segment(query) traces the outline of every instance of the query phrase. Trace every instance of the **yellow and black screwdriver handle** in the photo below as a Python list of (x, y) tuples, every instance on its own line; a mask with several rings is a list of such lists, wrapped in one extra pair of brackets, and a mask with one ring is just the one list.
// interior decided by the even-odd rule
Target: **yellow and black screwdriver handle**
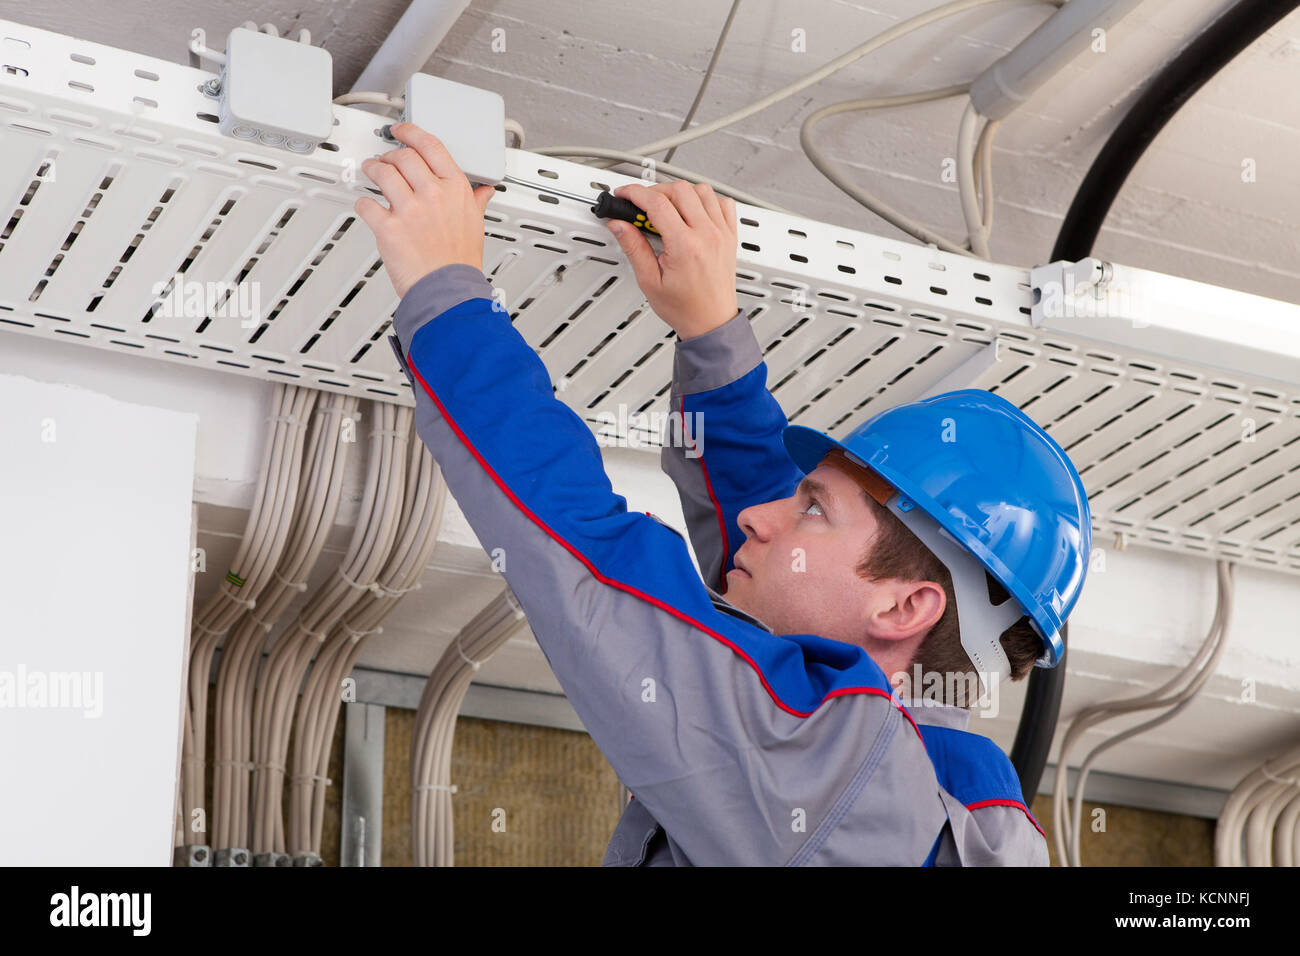
[(660, 235), (659, 231), (649, 222), (646, 213), (629, 200), (615, 196), (608, 191), (602, 191), (597, 198), (596, 204), (591, 207), (593, 213), (601, 218), (611, 218), (626, 221), (642, 230), (656, 235)]

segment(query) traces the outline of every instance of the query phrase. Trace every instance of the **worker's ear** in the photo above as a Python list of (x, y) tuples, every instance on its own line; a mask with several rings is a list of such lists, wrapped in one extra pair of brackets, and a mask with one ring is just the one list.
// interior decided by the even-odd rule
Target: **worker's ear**
[(494, 186), (489, 185), (482, 185), (473, 190), (475, 199), (478, 205), (481, 214), (485, 214), (486, 208), (488, 204), (495, 192)]

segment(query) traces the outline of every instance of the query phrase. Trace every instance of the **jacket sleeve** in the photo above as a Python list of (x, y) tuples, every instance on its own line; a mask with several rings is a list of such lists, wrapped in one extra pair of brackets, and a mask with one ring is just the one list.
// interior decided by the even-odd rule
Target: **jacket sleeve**
[(819, 862), (817, 848), (839, 846), (828, 837), (852, 811), (854, 841), (868, 862), (916, 865), (924, 861), (947, 817), (919, 732), (875, 663), (861, 648), (809, 635), (779, 636), (715, 609), (679, 533), (644, 514), (631, 512), (611, 488), (592, 429), (556, 397), (545, 367), (492, 298), (490, 285), (477, 267), (453, 264), (428, 274), (406, 292), (394, 317), (397, 350), (416, 396), (416, 430), (438, 462), (449, 487), (484, 548), (495, 556), (553, 671), (586, 728), (621, 779), (696, 865)]
[(767, 367), (747, 317), (741, 311), (725, 324), (704, 335), (676, 343), (670, 397), (672, 411), (680, 414), (670, 417), (670, 437), (661, 451), (661, 467), (677, 487), (690, 537), (704, 580), (724, 595), (734, 555), (745, 539), (736, 518), (746, 507), (791, 496), (804, 475), (787, 454), (781, 436), (788, 419), (766, 386)]
[(947, 792), (941, 794), (948, 808), (949, 824), (936, 866), (1021, 866), (1046, 867), (1050, 865), (1049, 849), (1043, 831), (1023, 803), (1008, 801), (985, 801), (965, 807)]

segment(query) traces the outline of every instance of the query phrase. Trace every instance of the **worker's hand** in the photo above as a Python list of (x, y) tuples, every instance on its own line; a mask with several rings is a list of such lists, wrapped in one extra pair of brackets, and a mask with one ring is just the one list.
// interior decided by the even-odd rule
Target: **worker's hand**
[(432, 134), (408, 122), (393, 125), (392, 133), (404, 146), (363, 162), (361, 169), (381, 189), (390, 206), (386, 209), (372, 197), (363, 197), (354, 204), (354, 210), (373, 232), (387, 272), (400, 298), (422, 277), (444, 266), (461, 262), (482, 270), (484, 245), (483, 213), (495, 190), (488, 184), (473, 189), (441, 141)]
[(664, 251), (656, 255), (644, 233), (625, 221), (609, 219), (604, 224), (614, 232), (652, 309), (684, 340), (710, 332), (735, 316), (738, 310), (735, 280), (738, 238), (736, 203), (729, 197), (717, 196), (711, 186), (679, 180), (650, 186), (629, 183), (613, 190), (614, 195), (629, 200), (642, 209), (663, 240)]

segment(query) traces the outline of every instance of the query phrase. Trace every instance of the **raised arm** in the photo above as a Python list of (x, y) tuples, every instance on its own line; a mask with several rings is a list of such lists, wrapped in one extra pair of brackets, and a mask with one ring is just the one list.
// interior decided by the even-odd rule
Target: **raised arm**
[[(871, 658), (861, 649), (809, 635), (778, 636), (715, 609), (678, 533), (643, 514), (631, 512), (610, 486), (593, 432), (555, 396), (544, 365), (491, 298), (491, 287), (473, 258), (482, 255), (481, 211), (487, 192), (474, 194), (439, 142), (400, 123), (393, 133), (417, 147), (429, 166), (408, 171), (410, 156), (384, 160), (403, 180), (369, 163), (366, 169), (390, 197), (390, 210), (363, 198), (357, 212), (372, 227), (392, 276), (422, 276), (408, 285), (394, 283), (402, 299), (395, 317), (396, 338), (417, 402), (416, 429), (439, 463), (450, 490), (485, 549), (504, 555), (504, 574), (568, 699), (621, 779), (696, 864), (769, 864), (836, 861), (850, 843), (870, 842), (879, 863), (918, 864), (926, 858), (947, 817), (919, 732)], [(478, 244), (448, 245), (447, 235), (477, 231)]]
[(677, 332), (670, 397), (670, 431), (661, 455), (661, 466), (677, 487), (692, 545), (707, 585), (725, 594), (733, 556), (744, 541), (736, 516), (747, 507), (790, 496), (803, 475), (786, 454), (781, 434), (788, 420), (766, 386), (767, 367), (746, 315), (736, 307), (735, 278), (737, 235), (735, 201), (716, 196), (709, 187), (678, 182), (650, 187), (629, 184), (614, 191), (643, 207), (660, 231), (679, 229), (695, 244), (685, 266), (667, 251), (656, 257), (646, 238), (635, 229), (619, 230), (618, 239), (655, 313)]

